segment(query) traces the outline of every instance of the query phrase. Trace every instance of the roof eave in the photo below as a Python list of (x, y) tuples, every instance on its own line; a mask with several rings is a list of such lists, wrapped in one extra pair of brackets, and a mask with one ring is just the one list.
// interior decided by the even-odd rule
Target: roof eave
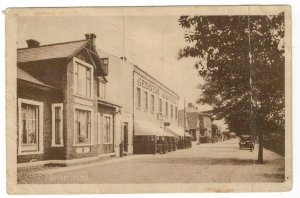
[(21, 78), (16, 78), (18, 79), (20, 83), (25, 83), (27, 85), (31, 86), (35, 88), (37, 88), (48, 91), (51, 90), (58, 90), (58, 89), (52, 86), (44, 84), (45, 85), (34, 82), (26, 80)]
[(44, 59), (36, 60), (32, 61), (18, 62), (16, 63), (19, 64), (30, 64), (38, 62), (53, 61), (67, 60), (68, 57), (57, 57), (59, 58)]

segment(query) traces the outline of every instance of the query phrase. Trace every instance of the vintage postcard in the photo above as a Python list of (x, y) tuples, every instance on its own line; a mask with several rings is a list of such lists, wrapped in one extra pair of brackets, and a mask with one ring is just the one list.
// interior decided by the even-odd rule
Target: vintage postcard
[(282, 5), (275, 6), (197, 6), (151, 7), (39, 8), (10, 8), (6, 10), (6, 35), (7, 169), (7, 190), (9, 194), (149, 193), (204, 192), (277, 192), (289, 191), (292, 187), (291, 72), (291, 7)]

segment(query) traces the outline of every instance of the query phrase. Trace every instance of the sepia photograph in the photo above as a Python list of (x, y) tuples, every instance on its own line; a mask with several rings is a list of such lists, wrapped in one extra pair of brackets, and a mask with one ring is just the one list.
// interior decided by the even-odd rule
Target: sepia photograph
[(216, 6), (80, 8), (9, 8), (5, 11), (6, 19), (6, 61), (7, 139), (7, 189), (10, 194), (46, 194), (179, 192), (273, 192), (288, 191), (292, 188), (291, 69), (291, 25), (290, 6)]

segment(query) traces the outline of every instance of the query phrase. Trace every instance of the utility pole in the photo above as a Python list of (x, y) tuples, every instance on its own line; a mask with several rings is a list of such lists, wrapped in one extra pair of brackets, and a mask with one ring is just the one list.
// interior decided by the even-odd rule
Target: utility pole
[[(249, 34), (248, 32), (249, 55), (250, 73), (250, 89), (251, 105), (250, 119), (251, 137), (251, 148), (250, 146), (251, 151), (253, 150), (252, 146), (253, 142), (255, 145), (255, 131), (257, 130), (255, 126), (254, 120), (255, 104), (255, 97), (253, 97), (253, 92), (254, 88), (253, 83), (253, 72), (254, 74), (253, 67), (254, 63), (252, 51), (251, 46), (251, 28), (250, 21), (251, 23), (250, 16), (248, 13), (248, 28)], [(258, 136), (259, 145), (258, 154), (258, 158), (257, 163), (263, 163), (263, 135), (262, 131), (259, 131)], [(250, 8), (248, 8), (249, 12), (250, 14)]]
[[(121, 128), (120, 133), (121, 131), (120, 138), (120, 157), (123, 157), (124, 149), (124, 129), (123, 116), (121, 113), (120, 117), (121, 115)], [(122, 30), (123, 28), (122, 35), (122, 41), (123, 39), (122, 46), (122, 57), (123, 55), (122, 62), (122, 72), (124, 68), (125, 50), (125, 32), (124, 17), (123, 15), (122, 22)], [(122, 104), (124, 100), (123, 95), (124, 97), (123, 91), (124, 91), (122, 88)], [(122, 75), (122, 79), (123, 77), (125, 75)]]
[(185, 98), (184, 99), (184, 148), (186, 148), (186, 143), (185, 138), (186, 140), (185, 136), (186, 128), (186, 111)]
[(251, 32), (250, 21), (250, 17), (248, 13), (248, 41), (249, 49), (248, 54), (249, 58), (250, 74), (249, 85), (250, 83), (250, 131), (250, 149), (251, 153), (253, 150), (252, 146), (253, 142), (253, 125), (254, 127), (253, 118), (253, 94), (252, 77), (252, 65), (253, 63), (251, 49)]

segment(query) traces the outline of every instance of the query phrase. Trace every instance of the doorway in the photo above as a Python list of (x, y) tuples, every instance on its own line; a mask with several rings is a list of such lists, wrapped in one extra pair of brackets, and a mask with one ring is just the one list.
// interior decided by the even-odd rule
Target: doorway
[(123, 148), (125, 152), (128, 152), (128, 122), (124, 122), (123, 129), (123, 134), (124, 132), (123, 138), (124, 136), (124, 142), (123, 146), (125, 146)]

